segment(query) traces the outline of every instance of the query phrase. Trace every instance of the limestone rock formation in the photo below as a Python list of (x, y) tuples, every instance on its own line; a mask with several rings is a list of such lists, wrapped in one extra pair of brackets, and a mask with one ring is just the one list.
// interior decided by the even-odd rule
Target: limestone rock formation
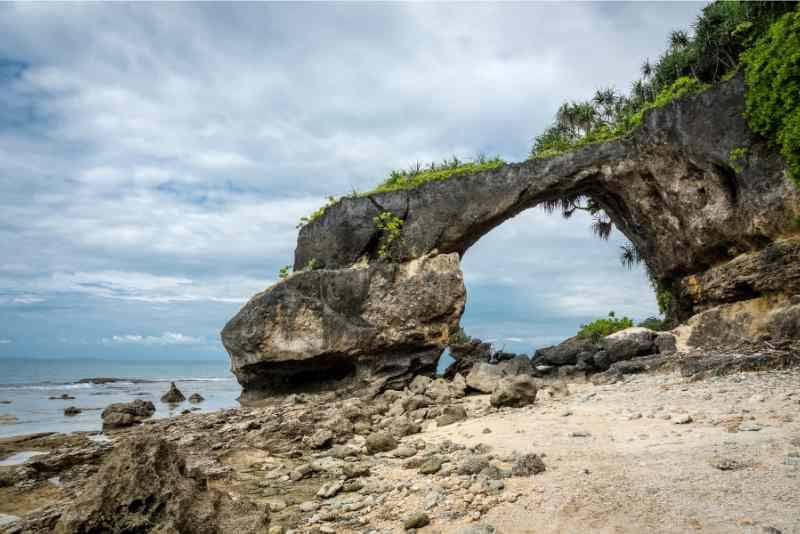
[(151, 416), (155, 413), (155, 405), (150, 401), (144, 401), (140, 399), (135, 400), (127, 403), (115, 403), (110, 405), (104, 409), (101, 415), (104, 429), (112, 429), (128, 427), (140, 423), (142, 420)]
[(177, 387), (174, 382), (171, 382), (169, 390), (161, 397), (161, 402), (172, 404), (177, 404), (183, 402), (185, 399), (185, 397), (181, 391)]
[(75, 502), (70, 505), (61, 516), (55, 528), (56, 533), (96, 532), (113, 533), (136, 532), (202, 534), (241, 534), (265, 532), (268, 521), (268, 511), (244, 500), (233, 501), (227, 494), (208, 488), (205, 479), (194, 477), (188, 472), (184, 458), (177, 452), (176, 446), (160, 438), (139, 435), (117, 446), (107, 458), (96, 475), (86, 483), (86, 487)]
[(515, 376), (530, 376), (533, 372), (533, 367), (529, 358), (525, 356), (518, 356), (518, 357), (502, 361), (494, 364), (486, 362), (479, 363), (473, 366), (466, 378), (466, 385), (470, 388), (477, 391), (485, 393), (492, 393), (503, 378)]
[[(777, 313), (800, 288), (800, 241), (796, 219), (800, 212), (800, 192), (787, 176), (785, 163), (766, 140), (750, 131), (744, 117), (744, 82), (739, 75), (706, 91), (645, 112), (642, 124), (627, 136), (586, 146), (559, 156), (532, 160), (424, 184), (414, 189), (343, 198), (300, 230), (294, 261), (296, 274), (255, 296), (222, 330), (223, 343), (230, 354), (233, 371), (248, 393), (347, 379), (347, 383), (400, 388), (416, 374), (429, 374), (463, 311), (464, 292), (458, 259), (483, 235), (524, 210), (557, 198), (588, 195), (605, 211), (619, 230), (635, 245), (658, 283), (672, 295), (669, 316), (673, 322), (684, 321), (699, 313), (708, 313), (702, 333), (717, 330), (717, 335), (690, 335), (689, 344), (719, 338), (721, 332), (743, 331), (732, 308), (759, 299), (762, 312), (754, 312), (742, 336), (753, 337), (774, 331), (797, 332), (789, 315)], [(546, 359), (566, 370), (613, 365), (613, 354), (597, 352), (589, 360), (584, 351), (552, 351)], [(389, 244), (374, 217), (387, 211), (403, 222)], [(731, 152), (746, 152), (746, 161), (731, 165)], [(308, 265), (320, 266), (320, 270), (302, 271)]]
[(294, 389), (321, 384), (367, 386), (377, 388), (401, 388), (417, 374), (434, 374), (437, 361), (448, 340), (449, 332), (456, 328), (465, 303), (465, 289), (456, 253), (425, 256), (402, 263), (375, 263), (344, 268), (300, 272), (257, 295), (228, 323), (222, 333), (223, 342), (231, 357), (233, 372), (245, 389), (245, 396), (276, 390)]
[(497, 407), (508, 406), (515, 407), (519, 407), (534, 403), (538, 389), (534, 380), (531, 376), (518, 375), (505, 378), (500, 380), (492, 393), (490, 400), (491, 405)]

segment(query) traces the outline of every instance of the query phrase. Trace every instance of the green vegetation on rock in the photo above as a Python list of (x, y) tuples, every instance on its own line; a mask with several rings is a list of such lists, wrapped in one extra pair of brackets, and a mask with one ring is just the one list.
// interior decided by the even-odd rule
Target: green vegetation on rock
[(376, 228), (381, 231), (381, 236), (378, 249), (378, 254), (379, 258), (385, 258), (389, 253), (392, 246), (401, 234), (404, 220), (393, 213), (388, 211), (384, 211), (375, 216), (373, 220)]
[(582, 325), (577, 335), (578, 337), (589, 338), (595, 343), (604, 337), (627, 328), (634, 326), (633, 322), (630, 318), (626, 317), (617, 318), (614, 311), (610, 311), (606, 318), (597, 319), (587, 324)]
[(800, 9), (785, 15), (772, 24), (764, 36), (758, 39), (752, 47), (743, 53), (742, 57), (745, 68), (745, 77), (747, 85), (746, 102), (746, 115), (749, 124), (753, 130), (765, 136), (778, 146), (788, 165), (790, 177), (800, 186)]
[(453, 345), (464, 344), (469, 343), (472, 338), (465, 331), (460, 325), (459, 328), (449, 334), (449, 344)]
[(298, 223), (297, 228), (299, 229), (320, 217), (321, 217), (327, 208), (337, 203), (340, 200), (333, 196), (329, 196), (326, 204), (316, 210), (308, 216), (302, 217)]
[(445, 160), (441, 163), (432, 163), (424, 168), (420, 163), (408, 170), (395, 170), (390, 173), (387, 179), (370, 192), (362, 194), (362, 196), (393, 191), (416, 188), (428, 182), (444, 180), (456, 176), (474, 174), (478, 172), (494, 169), (504, 165), (505, 161), (497, 157), (490, 159), (480, 157), (473, 161), (461, 161), (455, 156), (449, 160)]
[(731, 167), (736, 173), (740, 173), (743, 171), (747, 164), (748, 155), (749, 151), (746, 147), (735, 147), (730, 151), (729, 158), (729, 163)]

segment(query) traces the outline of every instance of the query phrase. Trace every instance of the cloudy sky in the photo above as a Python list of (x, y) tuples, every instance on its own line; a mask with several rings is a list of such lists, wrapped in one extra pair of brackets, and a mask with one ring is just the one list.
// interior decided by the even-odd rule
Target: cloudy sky
[[(169, 4), (25, 4), (0, 4), (0, 357), (225, 358), (217, 333), (249, 296), (273, 283), (280, 266), (292, 263), (297, 221), (320, 205), (326, 196), (371, 188), (392, 169), (447, 156), (499, 155), (509, 161), (526, 158), (532, 138), (547, 125), (562, 100), (585, 98), (601, 85), (627, 89), (644, 57), (657, 58), (671, 29), (688, 27), (701, 5), (688, 3), (454, 4)], [(470, 299), (463, 322), (468, 332), (514, 350), (528, 350), (573, 334), (580, 323), (613, 309), (640, 319), (657, 311), (643, 272), (623, 270), (617, 259), (622, 236), (603, 242), (593, 239), (586, 219), (563, 220), (534, 208), (495, 230), (466, 254), (463, 264)]]

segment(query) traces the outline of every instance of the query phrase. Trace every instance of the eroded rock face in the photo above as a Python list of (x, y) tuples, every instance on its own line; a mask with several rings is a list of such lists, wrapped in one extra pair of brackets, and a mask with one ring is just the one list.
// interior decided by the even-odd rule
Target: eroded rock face
[(268, 522), (268, 511), (242, 499), (235, 501), (220, 491), (208, 488), (205, 480), (191, 476), (187, 471), (184, 458), (179, 455), (175, 446), (160, 438), (139, 435), (115, 448), (105, 461), (97, 474), (87, 483), (86, 488), (75, 502), (64, 511), (55, 527), (55, 532), (61, 534), (81, 532), (96, 533), (150, 532), (155, 534), (180, 533), (191, 534), (264, 533)]
[[(462, 313), (465, 294), (458, 260), (483, 235), (524, 210), (556, 198), (587, 195), (606, 211), (618, 229), (635, 245), (657, 281), (673, 295), (668, 315), (673, 324), (698, 314), (753, 299), (777, 300), (800, 292), (800, 242), (796, 218), (800, 212), (800, 191), (787, 177), (785, 162), (765, 140), (751, 132), (744, 117), (744, 82), (739, 76), (710, 90), (646, 112), (641, 125), (628, 136), (586, 146), (559, 156), (505, 165), (491, 170), (424, 184), (418, 188), (342, 199), (300, 230), (294, 261), (296, 272), (313, 263), (323, 269), (298, 273), (255, 296), (221, 333), (235, 373), (248, 395), (323, 383), (395, 388), (404, 386), (415, 374), (432, 374), (437, 359)], [(554, 349), (541, 360), (567, 373), (604, 369), (630, 356), (623, 346), (596, 351), (576, 341), (573, 346)], [(403, 221), (387, 250), (384, 232), (373, 220), (386, 211)], [(793, 312), (775, 318), (773, 329), (794, 333)], [(452, 371), (466, 374), (480, 358), (478, 353), (466, 355)], [(745, 151), (745, 161), (731, 166), (730, 153)], [(738, 321), (715, 326), (720, 333), (738, 329)], [(730, 319), (730, 314), (720, 313), (720, 320)]]
[(104, 409), (101, 415), (104, 429), (115, 429), (129, 427), (141, 423), (142, 420), (148, 418), (156, 412), (154, 404), (150, 401), (144, 401), (139, 398), (133, 401), (125, 403), (115, 403), (110, 405)]
[(322, 385), (400, 389), (417, 374), (433, 375), (437, 361), (448, 340), (449, 332), (457, 327), (465, 302), (463, 279), (457, 254), (428, 255), (403, 263), (377, 263), (340, 269), (307, 271), (298, 273), (255, 296), (225, 327), (222, 333), (223, 342), (231, 357), (233, 371), (249, 396)]
[[(743, 115), (745, 86), (741, 78), (737, 77), (706, 92), (646, 112), (642, 125), (626, 138), (590, 145), (561, 156), (506, 165), (489, 171), (426, 184), (416, 189), (345, 199), (326, 210), (322, 216), (301, 230), (295, 257), (295, 269), (313, 259), (329, 268), (350, 265), (362, 257), (375, 257), (381, 234), (371, 220), (382, 211), (389, 211), (404, 220), (402, 234), (390, 251), (393, 260), (402, 261), (434, 251), (464, 253), (488, 231), (524, 210), (554, 197), (580, 193), (590, 195), (604, 208), (619, 229), (634, 243), (659, 281), (673, 291), (678, 300), (672, 314), (681, 321), (710, 306), (779, 291), (800, 291), (796, 245), (781, 244), (782, 240), (797, 234), (796, 216), (800, 213), (800, 191), (786, 176), (784, 160), (748, 127)], [(742, 169), (733, 170), (729, 160), (732, 149), (746, 149), (747, 157)], [(723, 266), (742, 255), (755, 255), (752, 261), (737, 261), (727, 269)], [(713, 266), (716, 274), (701, 278)]]

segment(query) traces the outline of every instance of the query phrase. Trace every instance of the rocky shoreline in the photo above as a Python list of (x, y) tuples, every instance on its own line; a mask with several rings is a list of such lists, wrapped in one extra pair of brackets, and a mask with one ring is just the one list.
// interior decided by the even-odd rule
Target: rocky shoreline
[[(715, 479), (703, 486), (705, 494), (721, 496), (732, 489), (729, 480), (750, 473), (749, 483), (789, 488), (800, 475), (800, 398), (797, 343), (775, 341), (699, 353), (673, 353), (629, 359), (627, 371), (588, 380), (581, 376), (534, 377), (524, 370), (500, 381), (507, 385), (522, 382), (521, 390), (509, 395), (485, 394), (472, 387), (460, 373), (449, 380), (418, 377), (402, 390), (388, 390), (368, 399), (343, 391), (275, 397), (259, 406), (203, 414), (191, 413), (107, 432), (102, 441), (88, 434), (46, 435), (0, 440), (0, 454), (29, 450), (48, 451), (17, 466), (0, 467), (0, 513), (24, 518), (3, 527), (3, 532), (117, 532), (140, 527), (153, 532), (394, 532), (419, 529), (423, 532), (526, 532), (540, 521), (536, 532), (562, 532), (564, 528), (592, 527), (579, 500), (589, 482), (611, 493), (646, 489), (611, 487), (619, 474), (637, 470), (637, 462), (674, 454), (677, 465), (655, 462), (641, 482), (654, 487), (675, 468), (695, 470), (689, 480), (663, 482), (673, 501), (678, 491), (698, 492), (699, 479), (713, 475)], [(708, 502), (714, 518), (726, 512), (750, 516), (753, 528), (769, 520), (770, 532), (797, 532), (798, 493), (770, 491), (751, 499)], [(692, 504), (683, 500), (668, 512), (675, 522), (657, 531), (684, 532), (695, 518)], [(641, 532), (659, 510), (635, 506), (629, 525), (620, 523), (616, 531)], [(746, 531), (738, 516), (705, 524), (704, 532)], [(607, 472), (607, 452), (626, 464)], [(683, 455), (695, 462), (697, 454), (709, 456), (702, 465), (683, 466)], [(641, 457), (627, 449), (633, 444), (653, 450)], [(614, 508), (609, 508), (605, 524), (616, 525)], [(772, 460), (759, 456), (770, 450), (778, 455)], [(541, 519), (547, 510), (553, 524), (549, 525)], [(517, 516), (528, 509), (528, 520)], [(487, 366), (502, 366), (508, 359)], [(573, 471), (576, 462), (584, 469)]]

